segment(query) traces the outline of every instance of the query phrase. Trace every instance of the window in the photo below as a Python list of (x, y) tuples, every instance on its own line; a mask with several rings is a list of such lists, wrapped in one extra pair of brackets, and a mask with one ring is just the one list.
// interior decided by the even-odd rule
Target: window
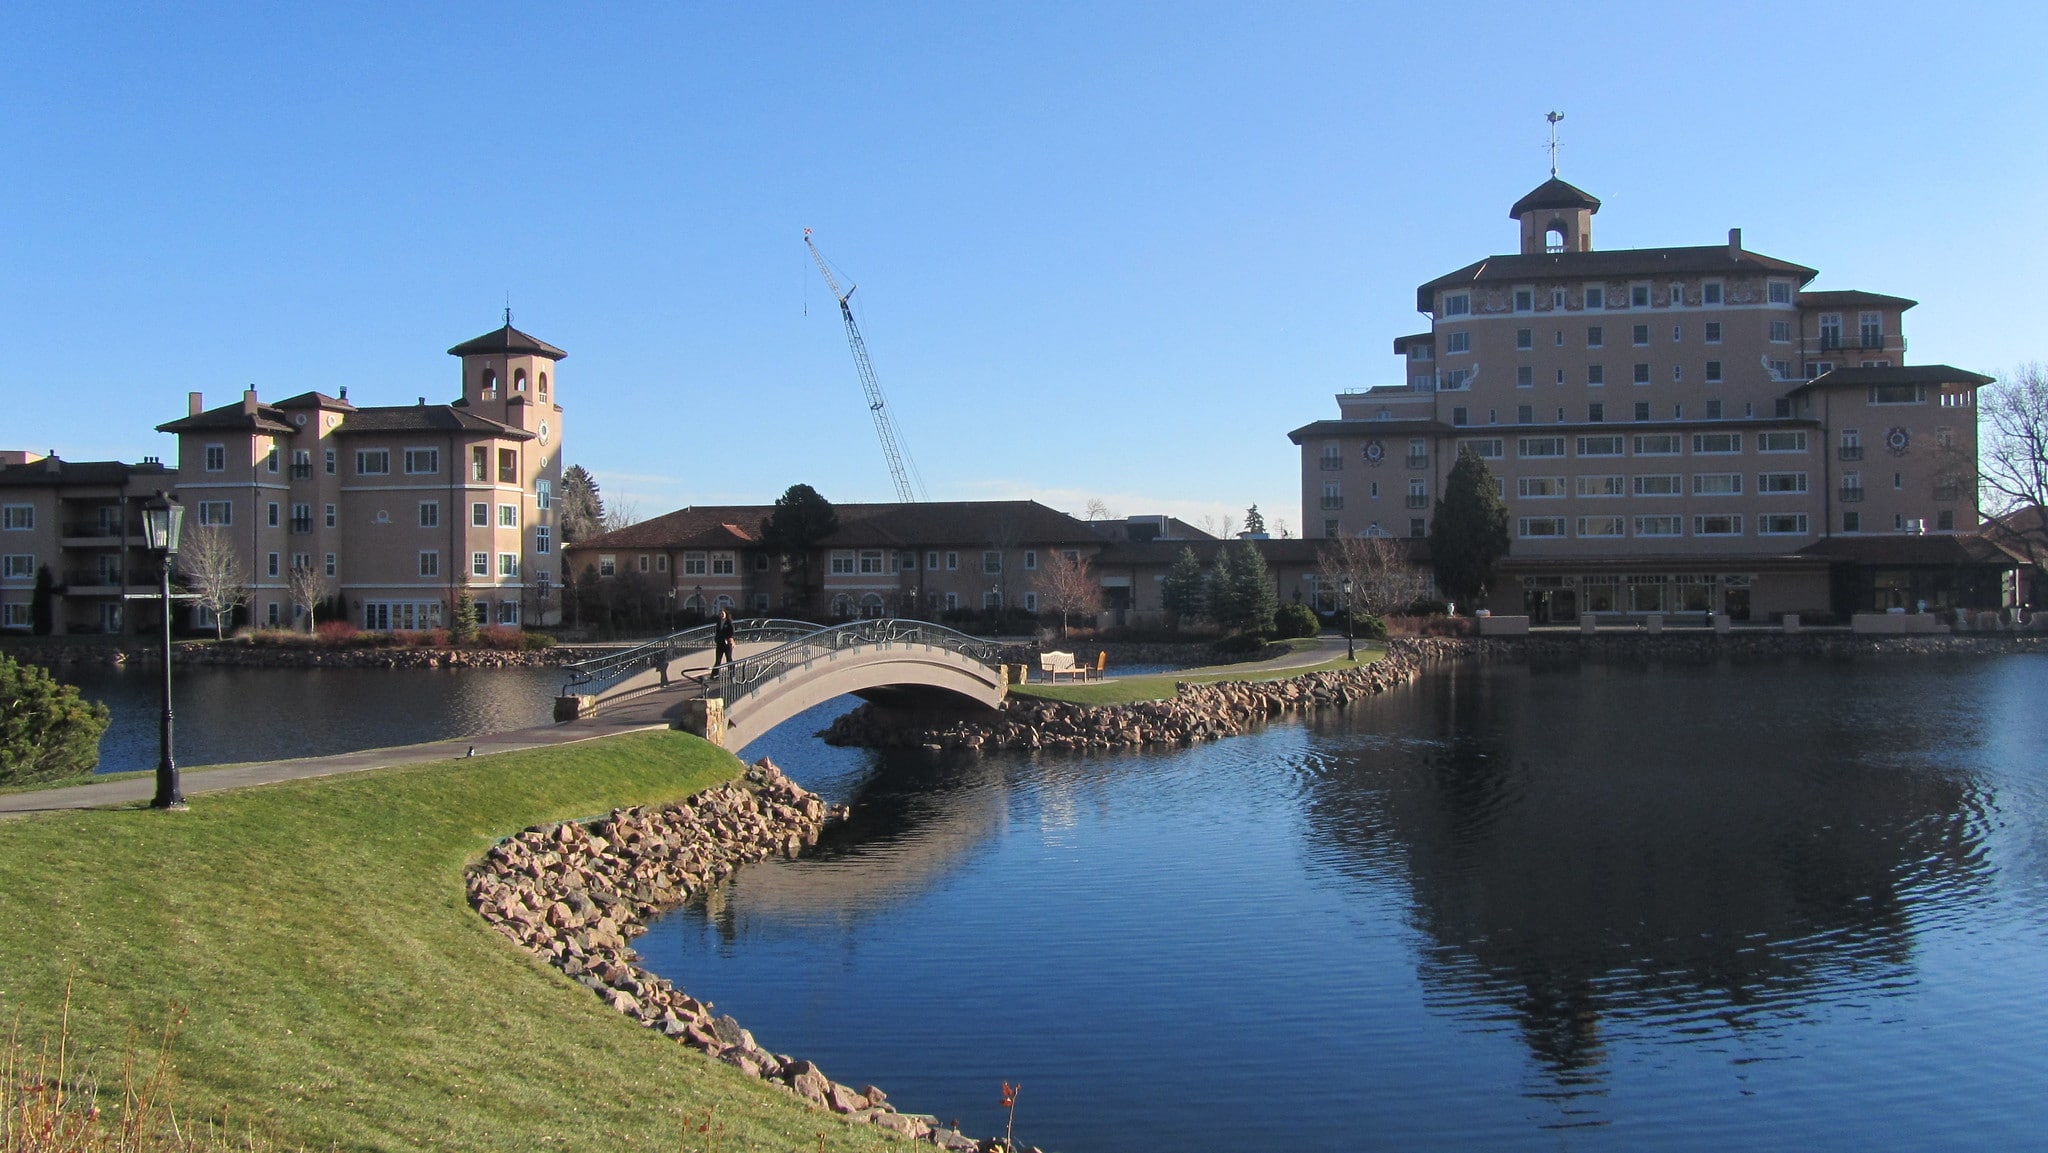
[(1532, 405), (1518, 405), (1516, 419), (1518, 423), (1526, 424), (1533, 423), (1534, 419)]
[(935, 550), (926, 552), (925, 561), (925, 568), (932, 571), (938, 571), (940, 566), (939, 559), (939, 553)]
[(1470, 451), (1482, 460), (1501, 459), (1504, 455), (1504, 442), (1502, 438), (1481, 438), (1459, 441), (1459, 451)]
[(273, 578), (278, 577), (281, 571), (280, 554), (276, 552), (268, 552), (266, 558), (266, 575)]
[(1718, 383), (1722, 381), (1722, 362), (1717, 360), (1710, 360), (1706, 362), (1705, 379), (1707, 383)]
[(1723, 304), (1723, 284), (1718, 281), (1707, 281), (1702, 284), (1702, 300), (1705, 305), (1714, 306)]
[(1526, 459), (1531, 458), (1560, 457), (1565, 456), (1565, 437), (1524, 437), (1518, 439), (1518, 457)]
[(357, 450), (355, 457), (355, 472), (360, 476), (389, 474), (390, 469), (390, 455), (388, 450), (381, 449)]
[(1884, 342), (1881, 312), (1862, 312), (1859, 316), (1859, 333), (1861, 346), (1865, 349), (1882, 349)]
[(1637, 284), (1630, 287), (1630, 306), (1636, 308), (1648, 308), (1651, 304), (1651, 290), (1649, 284)]
[(1513, 307), (1515, 312), (1528, 312), (1533, 311), (1533, 290), (1528, 288), (1518, 288), (1513, 290)]
[(1886, 384), (1871, 386), (1869, 390), (1869, 403), (1874, 405), (1889, 404), (1917, 404), (1924, 403), (1925, 395), (1923, 386), (1916, 384)]
[(1646, 362), (1639, 362), (1633, 365), (1633, 384), (1646, 385), (1650, 383), (1650, 372), (1651, 366)]
[(1774, 304), (1790, 304), (1792, 300), (1792, 286), (1788, 281), (1775, 281), (1768, 282), (1767, 293), (1768, 302)]
[(878, 549), (865, 549), (858, 552), (858, 572), (863, 575), (877, 575), (884, 572), (884, 558), (883, 551)]
[(1860, 532), (1860, 511), (1848, 511), (1843, 513), (1842, 520), (1844, 533)]
[(1742, 517), (1738, 514), (1704, 514), (1694, 516), (1693, 532), (1695, 536), (1738, 536), (1742, 534)]
[(552, 481), (542, 478), (535, 481), (536, 507), (538, 511), (547, 511), (551, 508), (552, 488)]
[(1521, 328), (1516, 331), (1515, 347), (1519, 350), (1529, 350), (1533, 348), (1533, 330), (1528, 328)]
[(435, 448), (413, 448), (404, 450), (404, 466), (406, 474), (434, 474), (439, 472), (439, 450)]
[(279, 459), (280, 455), (279, 448), (273, 443), (267, 450), (265, 463), (267, 472), (274, 474), (279, 473)]
[(338, 513), (336, 504), (329, 503), (324, 506), (324, 526), (330, 528), (337, 527)]
[(957, 571), (959, 567), (959, 553), (950, 550), (946, 555), (945, 567), (947, 571)]
[(1587, 286), (1584, 290), (1584, 308), (1589, 309), (1605, 308), (1604, 288), (1600, 286)]
[(1604, 366), (1596, 364), (1587, 366), (1587, 385), (1596, 387), (1604, 385)]
[(669, 556), (666, 552), (655, 554), (653, 558), (655, 570), (661, 573), (667, 573), (669, 570)]
[(1632, 450), (1636, 456), (1653, 455), (1679, 455), (1682, 451), (1681, 437), (1676, 434), (1647, 434), (1634, 436)]
[(1447, 334), (1446, 349), (1447, 354), (1461, 354), (1470, 352), (1469, 332), (1460, 331)]
[(1742, 451), (1742, 433), (1705, 433), (1693, 434), (1692, 452), (1697, 455), (1736, 454)]
[(598, 560), (598, 572), (601, 577), (610, 577), (616, 575), (616, 556), (611, 554), (601, 554)]
[(498, 479), (499, 483), (515, 484), (519, 483), (518, 474), (518, 456), (516, 451), (511, 449), (498, 449)]
[(471, 448), (470, 459), (470, 480), (481, 482), (488, 480), (489, 460), (489, 448), (482, 446), (475, 446)]
[(266, 624), (270, 627), (278, 627), (281, 623), (280, 606), (278, 602), (272, 601), (267, 603), (266, 610)]
[(328, 475), (335, 475), (337, 470), (337, 454), (335, 449), (329, 448), (323, 452), (324, 472)]
[(834, 575), (852, 575), (855, 570), (855, 553), (851, 550), (833, 550), (830, 555), (829, 562), (829, 571)]
[(1624, 454), (1623, 436), (1618, 435), (1604, 435), (1600, 436), (1582, 436), (1577, 439), (1577, 454), (1582, 457), (1597, 457), (1620, 456)]
[(1600, 402), (1593, 402), (1588, 404), (1587, 409), (1588, 414), (1587, 419), (1589, 423), (1599, 423), (1604, 422), (1604, 404)]
[(496, 620), (500, 626), (516, 626), (520, 620), (519, 611), (520, 607), (518, 601), (509, 599), (498, 602)]
[(1807, 531), (1807, 516), (1803, 513), (1762, 514), (1758, 519), (1758, 531), (1760, 535), (1804, 535)]
[(1470, 296), (1466, 293), (1445, 294), (1443, 298), (1443, 315), (1448, 316), (1455, 316), (1470, 315)]
[(1780, 473), (1762, 473), (1758, 474), (1757, 491), (1761, 494), (1796, 494), (1808, 492), (1808, 474), (1804, 472), (1782, 472)]
[(1723, 337), (1723, 327), (1721, 322), (1706, 322), (1704, 338), (1706, 344), (1721, 344)]
[(418, 503), (418, 523), (420, 527), (439, 527), (439, 506), (438, 501), (423, 501)]
[(201, 526), (214, 527), (222, 527), (232, 525), (232, 504), (227, 501), (201, 501), (198, 506), (199, 517), (198, 522)]
[(281, 522), (281, 511), (279, 502), (267, 502), (266, 511), (266, 527), (278, 527)]
[(19, 504), (0, 506), (0, 528), (9, 531), (28, 531), (34, 528), (34, 514), (35, 510), (33, 505)]
[(1633, 480), (1633, 491), (1636, 496), (1678, 496), (1683, 494), (1682, 476), (1674, 474), (1648, 474), (1635, 476)]
[(1696, 495), (1739, 495), (1742, 490), (1742, 474), (1730, 473), (1695, 473), (1693, 490)]
[(1766, 431), (1758, 434), (1758, 452), (1805, 452), (1807, 448), (1807, 433), (1801, 429), (1792, 431)]
[(1341, 536), (1338, 519), (1326, 519), (1324, 522), (1324, 536), (1332, 538)]
[(517, 528), (519, 523), (518, 506), (513, 504), (498, 504), (498, 527)]
[(1683, 379), (1683, 371), (1682, 366), (1674, 365), (1672, 372), (1672, 380), (1675, 382), (1681, 382)]
[(1650, 403), (1638, 401), (1633, 404), (1633, 418), (1637, 421), (1647, 421), (1651, 419)]
[(1427, 523), (1425, 518), (1417, 517), (1410, 519), (1409, 537), (1419, 539), (1427, 536)]
[(1036, 570), (1038, 566), (1037, 559), (1037, 552), (1034, 550), (1026, 550), (1024, 557), (1024, 567), (1026, 571), (1032, 571)]
[[(471, 575), (488, 577), (489, 573), (489, 555), (486, 551), (472, 552)], [(600, 563), (600, 575), (608, 576), (616, 573), (615, 559), (611, 557), (603, 557)]]
[(1953, 510), (1944, 509), (1937, 512), (1937, 531), (1953, 531), (1955, 526), (1955, 514)]
[(1567, 483), (1565, 477), (1521, 477), (1517, 483), (1517, 496), (1529, 499), (1552, 499), (1565, 497), (1567, 493)]
[(11, 554), (0, 558), (0, 579), (33, 579), (36, 567), (34, 554)]
[(1684, 285), (1678, 281), (1669, 284), (1667, 291), (1667, 306), (1673, 308), (1684, 307)]
[(1818, 317), (1819, 337), (1823, 350), (1842, 348), (1842, 318), (1840, 314), (1826, 313)]
[(1650, 326), (1646, 324), (1632, 325), (1632, 343), (1637, 347), (1646, 346), (1650, 343)]
[(1465, 426), (1469, 424), (1469, 409), (1465, 406), (1454, 406), (1452, 413), (1452, 425), (1457, 426)]
[(527, 375), (525, 369), (522, 368), (514, 370), (514, 382), (513, 391), (518, 392), (525, 392), (527, 389)]
[(996, 574), (1002, 572), (1002, 555), (1000, 551), (990, 550), (983, 553), (981, 571), (986, 574)]
[(1566, 518), (1560, 517), (1523, 517), (1518, 519), (1518, 536), (1527, 539), (1562, 538), (1566, 535)]
[(337, 575), (337, 554), (331, 552), (325, 554), (324, 572), (326, 576), (333, 577)]
[(1618, 475), (1585, 475), (1576, 478), (1576, 494), (1581, 497), (1594, 498), (1624, 497), (1626, 491), (1625, 477)]
[(1340, 445), (1335, 442), (1324, 443), (1321, 449), (1320, 466), (1325, 471), (1341, 470), (1343, 466), (1343, 459)]
[(1343, 499), (1340, 484), (1333, 482), (1323, 484), (1320, 506), (1323, 510), (1336, 510), (1343, 508)]
[(1407, 494), (1406, 507), (1419, 509), (1428, 507), (1427, 485), (1424, 480), (1418, 478), (1409, 480)]
[(423, 550), (418, 553), (418, 575), (425, 577), (437, 577), (439, 573), (439, 565), (438, 552), (434, 550)]
[(1769, 340), (1774, 343), (1789, 343), (1791, 339), (1790, 328), (1790, 322), (1782, 320), (1772, 320), (1769, 325)]
[(536, 526), (534, 530), (534, 551), (539, 554), (548, 554), (551, 550), (551, 528), (547, 526)]
[(1723, 402), (1718, 399), (1712, 399), (1705, 402), (1705, 418), (1711, 420), (1717, 420), (1723, 417)]
[(1516, 386), (1523, 388), (1533, 387), (1533, 366), (1522, 365), (1516, 368)]
[(225, 446), (221, 444), (206, 444), (203, 451), (204, 459), (204, 471), (211, 472), (220, 472), (225, 470), (226, 459)]
[(1466, 388), (1471, 375), (1471, 370), (1467, 369), (1446, 370), (1443, 374), (1441, 388), (1448, 391), (1456, 391)]
[(498, 558), (498, 569), (500, 578), (517, 578), (519, 574), (519, 556), (515, 553), (499, 553)]
[(1589, 326), (1587, 330), (1587, 348), (1600, 348), (1604, 346), (1604, 335), (1602, 326)]
[(1675, 515), (1659, 515), (1634, 517), (1634, 535), (1638, 537), (1676, 537), (1682, 535), (1682, 518)]
[(1625, 536), (1625, 518), (1618, 515), (1613, 516), (1579, 517), (1577, 523), (1577, 535), (1581, 538), (1619, 538)]
[(22, 602), (11, 602), (0, 606), (0, 627), (15, 628), (30, 628), (33, 623), (32, 605)]

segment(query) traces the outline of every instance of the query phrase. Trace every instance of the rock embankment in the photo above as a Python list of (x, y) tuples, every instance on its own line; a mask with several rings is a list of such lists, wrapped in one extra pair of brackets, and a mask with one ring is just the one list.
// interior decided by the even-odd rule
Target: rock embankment
[(828, 743), (881, 748), (915, 747), (985, 751), (1012, 749), (1111, 749), (1182, 745), (1239, 735), (1274, 717), (1353, 702), (1411, 681), (1425, 662), (1465, 652), (1458, 641), (1441, 638), (1395, 638), (1381, 660), (1358, 668), (1310, 673), (1281, 680), (1179, 684), (1173, 698), (1118, 705), (1082, 705), (1021, 696), (1011, 697), (994, 713), (932, 715), (862, 707), (840, 717), (824, 734)]
[(775, 856), (794, 857), (815, 843), (826, 820), (845, 815), (789, 780), (765, 758), (750, 768), (743, 781), (717, 787), (676, 804), (615, 810), (603, 819), (532, 827), (494, 846), (468, 874), (467, 891), (472, 906), (500, 932), (590, 990), (610, 1006), (645, 1025), (825, 1110), (945, 1149), (994, 1150), (1000, 1141), (978, 1141), (939, 1127), (932, 1118), (898, 1112), (883, 1091), (870, 1085), (857, 1089), (833, 1082), (812, 1062), (765, 1050), (738, 1022), (642, 967), (628, 941), (646, 930), (646, 921), (727, 878), (743, 864)]

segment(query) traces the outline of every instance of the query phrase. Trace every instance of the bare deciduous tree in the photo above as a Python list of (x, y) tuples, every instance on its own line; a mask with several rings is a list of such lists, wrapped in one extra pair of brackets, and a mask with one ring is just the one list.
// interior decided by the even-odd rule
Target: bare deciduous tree
[(1088, 557), (1062, 550), (1054, 550), (1042, 564), (1036, 582), (1042, 605), (1061, 614), (1061, 636), (1067, 635), (1070, 614), (1092, 616), (1101, 611), (1102, 595)]
[(309, 565), (297, 565), (290, 570), (287, 580), (288, 593), (296, 615), (303, 611), (308, 633), (316, 631), (315, 612), (323, 591), (324, 579), (320, 571)]
[(176, 556), (176, 569), (191, 593), (194, 602), (213, 616), (217, 639), (222, 636), (233, 611), (248, 600), (247, 582), (234, 542), (226, 531), (218, 526), (199, 526), (186, 533), (183, 546)]
[(1340, 597), (1344, 580), (1351, 580), (1353, 608), (1377, 615), (1387, 615), (1429, 595), (1433, 589), (1428, 573), (1409, 564), (1408, 550), (1400, 540), (1387, 536), (1335, 538), (1327, 542), (1318, 554), (1318, 584)]
[(1085, 516), (1088, 521), (1107, 521), (1120, 519), (1101, 498), (1090, 498), (1085, 507)]
[(640, 520), (636, 501), (621, 499), (612, 502), (601, 514), (601, 523), (602, 531), (609, 532), (636, 524)]
[[(1990, 523), (1987, 536), (2027, 559), (2038, 572), (2048, 576), (2048, 369), (2038, 362), (2017, 367), (2003, 382), (1980, 390), (1978, 407), (1980, 443), (1974, 478), (1979, 510)], [(1958, 461), (1957, 471), (1967, 469), (1969, 461)]]

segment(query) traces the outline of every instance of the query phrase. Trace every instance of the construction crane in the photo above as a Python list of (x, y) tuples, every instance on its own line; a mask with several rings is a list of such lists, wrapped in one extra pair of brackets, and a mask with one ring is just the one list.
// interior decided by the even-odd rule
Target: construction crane
[(922, 482), (914, 465), (902, 449), (868, 353), (849, 303), (855, 284), (842, 291), (828, 264), (811, 239), (811, 229), (805, 228), (804, 241), (840, 308), (848, 339), (875, 427), (893, 482), (897, 499), (905, 503), (917, 502), (924, 494)]

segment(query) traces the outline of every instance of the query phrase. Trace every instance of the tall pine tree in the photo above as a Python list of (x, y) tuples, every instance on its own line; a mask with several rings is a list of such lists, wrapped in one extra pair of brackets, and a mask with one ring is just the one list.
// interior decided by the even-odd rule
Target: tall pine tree
[(1169, 615), (1169, 627), (1176, 632), (1183, 621), (1201, 617), (1203, 609), (1203, 575), (1201, 563), (1191, 547), (1184, 547), (1176, 557), (1166, 573), (1161, 589), (1162, 606)]
[(1469, 447), (1462, 449), (1449, 474), (1441, 497), (1437, 502), (1429, 539), (1438, 587), (1454, 602), (1463, 602), (1472, 609), (1481, 608), (1499, 562), (1508, 554), (1511, 542), (1508, 530), (1509, 513), (1497, 490), (1495, 479), (1486, 465)]
[(604, 532), (605, 510), (598, 483), (582, 465), (570, 465), (562, 474), (561, 489), (556, 499), (557, 521), (563, 543), (586, 540)]

